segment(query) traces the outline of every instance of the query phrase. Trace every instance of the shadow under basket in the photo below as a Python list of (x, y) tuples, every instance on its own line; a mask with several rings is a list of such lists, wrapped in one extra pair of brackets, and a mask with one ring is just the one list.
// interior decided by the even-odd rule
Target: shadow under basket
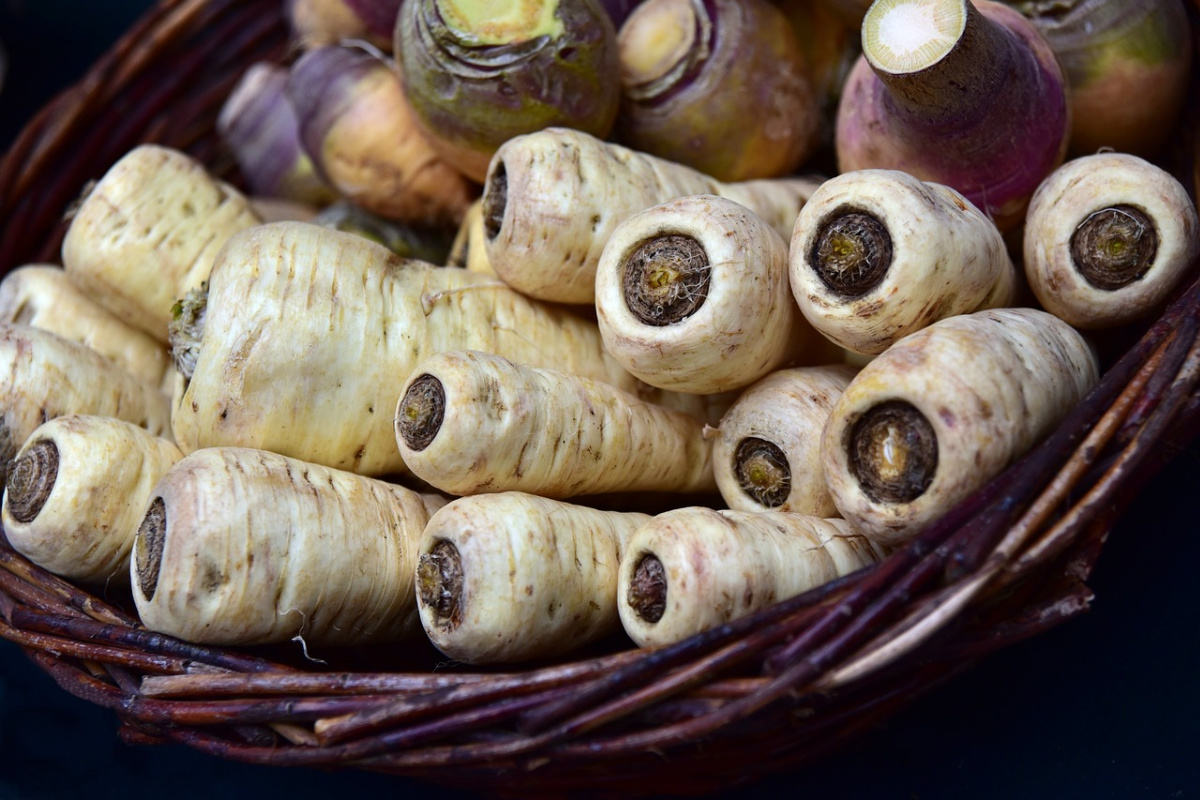
[[(1190, 284), (1158, 318), (1134, 332), (1095, 388), (1048, 439), (890, 558), (864, 571), (670, 647), (643, 653), (624, 640), (567, 661), (506, 672), (441, 664), (431, 645), (398, 661), (369, 650), (344, 653), (342, 662), (300, 664), (269, 649), (220, 649), (194, 645), (144, 630), (125, 604), (100, 599), (34, 566), (0, 542), (0, 636), (19, 644), (66, 691), (117, 713), (123, 737), (136, 742), (176, 742), (228, 759), (269, 765), (359, 769), (392, 773), (454, 786), (544, 793), (633, 788), (640, 794), (704, 792), (786, 770), (831, 752), (924, 692), (995, 651), (1084, 612), (1092, 597), (1085, 582), (1112, 526), (1145, 481), (1200, 430), (1200, 284)], [(29, 124), (0, 164), (0, 274), (26, 262), (57, 262), (67, 210), (85, 187), (136, 144), (153, 141), (184, 150), (236, 183), (234, 164), (212, 131), (219, 106), (248, 64), (287, 58), (287, 31), (280, 0), (165, 0), (140, 20), (76, 85), (55, 99)]]

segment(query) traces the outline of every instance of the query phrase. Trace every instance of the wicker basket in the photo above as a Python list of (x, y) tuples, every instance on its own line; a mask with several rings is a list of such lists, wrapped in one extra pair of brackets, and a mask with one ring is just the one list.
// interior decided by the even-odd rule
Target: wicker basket
[[(1047, 441), (924, 533), (917, 542), (870, 570), (663, 650), (644, 654), (617, 640), (569, 661), (504, 672), (444, 666), (430, 647), (397, 659), (382, 651), (358, 650), (320, 666), (282, 649), (215, 650), (143, 631), (124, 604), (100, 599), (43, 572), (0, 544), (0, 636), (19, 644), (67, 692), (117, 712), (122, 736), (133, 742), (177, 742), (221, 758), (269, 765), (362, 769), (503, 793), (636, 790), (640, 795), (701, 793), (794, 768), (831, 753), (924, 692), (999, 650), (1085, 611), (1092, 595), (1085, 583), (1115, 521), (1147, 481), (1200, 429), (1200, 285), (1191, 285), (1154, 323), (1130, 334), (1099, 385)], [(138, 142), (158, 141), (190, 152), (220, 174), (238, 178), (211, 128), (218, 107), (246, 64), (285, 57), (286, 33), (279, 0), (163, 0), (96, 63), (82, 82), (57, 98), (31, 121), (0, 164), (0, 273), (25, 262), (57, 260), (65, 212), (83, 187)]]

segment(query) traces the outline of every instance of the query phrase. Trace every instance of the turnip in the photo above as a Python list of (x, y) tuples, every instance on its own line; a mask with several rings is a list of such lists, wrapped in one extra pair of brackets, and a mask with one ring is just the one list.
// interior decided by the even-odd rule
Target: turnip
[(783, 511), (826, 517), (838, 515), (827, 487), (821, 465), (821, 433), (835, 402), (858, 369), (845, 364), (825, 366), (783, 369), (770, 374), (743, 390), (722, 418), (713, 442), (713, 466), (719, 491), (729, 508), (744, 511)]
[(1042, 310), (1018, 308), (988, 310), (943, 319), (898, 341), (861, 369), (835, 404), (822, 435), (822, 459), (826, 480), (838, 510), (855, 530), (886, 545), (900, 545), (1007, 466), (1049, 432), (1098, 380), (1099, 368), (1095, 354), (1083, 337), (1066, 323)]
[(1165, 300), (1200, 255), (1200, 223), (1195, 205), (1182, 184), (1163, 169), (1136, 156), (1123, 153), (1104, 153), (1072, 159), (1049, 176), (1035, 194), (1029, 209), (1024, 234), (1024, 270), (1032, 290), (1043, 307), (1078, 328), (1097, 329), (1122, 325), (1149, 314)]
[(254, 449), (212, 448), (191, 453), (174, 465), (153, 488), (135, 539), (130, 569), (135, 603), (140, 619), (150, 629), (194, 642), (226, 645), (280, 642), (299, 638), (309, 645), (344, 645), (395, 640), (417, 632), (414, 579), (419, 539), (431, 513), (445, 502), (438, 496), (418, 493), (400, 486)]
[(295, 46), (302, 50), (337, 44), (347, 40), (360, 39), (365, 40), (375, 47), (390, 51), (397, 17), (402, 0), (284, 0), (284, 10)]
[(130, 423), (113, 418), (84, 415), (69, 415), (50, 420), (34, 430), (10, 465), (3, 505), (3, 529), (13, 548), (40, 566), (61, 576), (87, 584), (128, 583), (129, 554), (152, 488), (169, 467), (184, 456), (172, 442)]
[(557, 498), (625, 491), (652, 491), (690, 493), (715, 492), (710, 443), (704, 436), (704, 424), (690, 415), (658, 406), (604, 383), (556, 371), (520, 365), (494, 355), (473, 351), (444, 351), (421, 362), (406, 385), (395, 410), (396, 442), (405, 465), (418, 477), (441, 491), (459, 495), (514, 490)]
[(207, 279), (215, 256), (231, 235), (261, 223), (246, 197), (233, 187), (214, 178), (203, 165), (182, 152), (157, 145), (139, 145), (114, 164), (84, 198), (71, 221), (62, 246), (62, 262), (70, 278), (94, 300), (135, 327), (165, 343), (175, 301)]
[(901, 337), (943, 317), (1012, 304), (1016, 295), (1017, 275), (1000, 232), (990, 219), (954, 188), (920, 180), (898, 170), (865, 169), (842, 174), (825, 182), (815, 191), (798, 216), (789, 251), (791, 291), (805, 318), (822, 334), (845, 349), (864, 354), (877, 354)]
[(635, 213), (683, 195), (717, 194), (750, 208), (787, 240), (803, 202), (821, 182), (816, 178), (766, 179), (724, 184), (694, 169), (606, 142), (578, 131), (550, 129), (512, 139), (499, 148), (491, 164), (484, 189), (483, 212), (488, 257), (496, 273), (511, 286), (532, 297), (559, 302), (589, 304), (595, 299), (596, 270), (601, 252), (617, 225)]
[(518, 492), (508, 492), (456, 498), (433, 514), (422, 537), (417, 575), (417, 604), (425, 631), (435, 646), (449, 657), (474, 664), (510, 662), (550, 658), (620, 630), (617, 608), (617, 574), (624, 546), (636, 529), (651, 518), (646, 514), (604, 511)]
[(874, 563), (886, 554), (883, 548), (854, 532), (845, 521), (777, 511), (752, 512), (686, 507), (661, 513), (637, 529), (625, 547), (619, 569), (617, 598), (619, 618), (626, 633), (641, 647), (655, 647), (670, 644), (771, 605)]
[(1052, 50), (1029, 20), (1011, 8), (984, 0), (877, 0), (867, 12), (862, 24), (862, 55), (847, 78), (839, 108), (836, 136), (837, 160), (841, 173), (868, 168), (894, 169), (957, 189), (1007, 232), (1021, 223), (1028, 200), (1041, 180), (1063, 161), (1070, 125), (1065, 79)]

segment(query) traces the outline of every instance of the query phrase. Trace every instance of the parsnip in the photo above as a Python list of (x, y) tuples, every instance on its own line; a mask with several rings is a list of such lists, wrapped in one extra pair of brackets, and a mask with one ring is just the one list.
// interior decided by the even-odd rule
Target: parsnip
[(502, 357), (476, 351), (444, 351), (419, 363), (405, 387), (395, 411), (396, 442), (402, 459), (417, 477), (445, 492), (459, 495), (516, 490), (557, 498), (624, 491), (715, 492), (710, 443), (704, 436), (704, 424), (690, 415), (652, 404), (604, 383), (556, 371), (520, 365)]
[(450, 259), (448, 263), (452, 266), (462, 267), (474, 272), (492, 276), (496, 275), (487, 257), (482, 211), (482, 199), (478, 199), (469, 206), (459, 227), (452, 246)]
[(162, 386), (171, 367), (170, 355), (161, 341), (130, 325), (92, 300), (71, 281), (63, 269), (53, 265), (38, 265), (30, 264), (10, 271), (0, 282), (0, 322), (27, 325), (54, 333), (64, 338), (87, 346), (148, 383)]
[(899, 545), (994, 476), (1048, 433), (1098, 380), (1099, 368), (1095, 354), (1081, 335), (1055, 316), (1036, 309), (995, 309), (944, 319), (904, 338), (866, 365), (847, 387), (831, 413), (822, 436), (822, 464), (835, 505), (856, 530), (887, 545)]
[(121, 585), (128, 583), (130, 551), (152, 488), (169, 467), (184, 456), (172, 442), (125, 421), (89, 415), (68, 415), (48, 421), (34, 431), (10, 465), (3, 505), (3, 526), (11, 546), (32, 561), (55, 574), (84, 583), (103, 584), (111, 580)]
[(0, 324), (0, 404), (0, 478), (5, 477), (8, 464), (36, 428), (51, 419), (70, 414), (89, 414), (114, 417), (132, 422), (159, 436), (170, 430), (170, 410), (168, 400), (159, 388), (139, 379), (91, 349), (49, 332), (23, 325)]
[(898, 170), (867, 169), (844, 173), (823, 183), (813, 194), (797, 217), (789, 251), (791, 290), (803, 314), (816, 329), (844, 348), (864, 354), (878, 354), (899, 338), (943, 317), (1013, 304), (1018, 277), (997, 226), (958, 191), (945, 185), (922, 181)]
[(495, 271), (507, 284), (532, 297), (567, 303), (592, 303), (601, 251), (617, 225), (632, 214), (683, 195), (716, 194), (749, 207), (785, 238), (789, 237), (800, 207), (821, 181), (816, 178), (766, 179), (724, 184), (694, 169), (608, 143), (578, 131), (553, 128), (511, 139), (499, 148), (492, 160), (484, 188), (483, 211), (488, 257)]
[(417, 631), (414, 580), (419, 539), (430, 514), (445, 502), (440, 496), (420, 494), (403, 487), (258, 450), (215, 447), (188, 454), (155, 484), (136, 537), (130, 569), (135, 603), (141, 620), (148, 628), (195, 642), (218, 644), (249, 644), (279, 642), (299, 637), (309, 645), (343, 645), (399, 639)]
[(86, 195), (70, 223), (62, 247), (63, 265), (71, 279), (96, 301), (133, 326), (165, 343), (175, 301), (207, 279), (216, 253), (231, 235), (261, 222), (247, 198), (231, 186), (213, 177), (204, 166), (180, 151), (156, 145), (140, 145), (121, 158)]
[(172, 419), (175, 436), (184, 452), (215, 445), (256, 447), (366, 475), (384, 475), (405, 470), (395, 443), (392, 416), (405, 383), (420, 360), (441, 350), (476, 348), (517, 361), (602, 380), (637, 395), (687, 407), (708, 421), (706, 399), (649, 391), (605, 352), (596, 324), (521, 296), (498, 280), (459, 269), (400, 259), (381, 246), (351, 234), (300, 223), (280, 223), (258, 227), (232, 238), (215, 267), (206, 297), (185, 307), (181, 324), (202, 314), (201, 332), (174, 341), (176, 355), (195, 352), (195, 369)]
[(684, 392), (715, 393), (741, 388), (782, 366), (807, 358), (822, 360), (823, 341), (802, 318), (788, 290), (788, 244), (757, 214), (735, 202), (709, 194), (679, 197), (634, 214), (616, 226), (601, 255), (595, 281), (597, 319), (606, 349), (632, 373), (653, 386)]
[(659, 514), (635, 531), (621, 558), (617, 599), (620, 621), (626, 633), (641, 647), (655, 647), (671, 644), (856, 571), (883, 558), (885, 549), (855, 533), (845, 521), (777, 511), (750, 512), (687, 507)]
[(417, 604), (425, 631), (436, 647), (451, 658), (478, 664), (550, 658), (620, 630), (617, 609), (617, 573), (625, 542), (650, 516), (637, 513), (607, 512), (518, 492), (508, 492), (458, 498), (434, 513), (425, 529), (417, 573)]
[(832, 408), (858, 369), (847, 365), (784, 369), (774, 372), (744, 390), (722, 418), (713, 443), (713, 466), (720, 493), (730, 509), (745, 511), (784, 511), (827, 517), (838, 515), (822, 473), (820, 454), (821, 433)]
[(1044, 308), (1077, 327), (1087, 329), (1114, 327), (1148, 315), (1171, 293), (1200, 254), (1200, 223), (1195, 205), (1180, 181), (1163, 169), (1139, 157), (1123, 153), (1100, 153), (1071, 160), (1049, 176), (1035, 192), (1028, 212), (1024, 234), (1024, 269), (1031, 289)]

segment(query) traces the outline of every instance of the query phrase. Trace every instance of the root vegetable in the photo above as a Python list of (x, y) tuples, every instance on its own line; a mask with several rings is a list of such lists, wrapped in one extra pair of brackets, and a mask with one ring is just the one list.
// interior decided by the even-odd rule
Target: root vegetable
[(656, 647), (671, 644), (796, 595), (874, 563), (884, 556), (884, 549), (853, 532), (845, 521), (784, 512), (748, 512), (687, 507), (658, 514), (634, 533), (621, 558), (617, 599), (620, 621), (626, 633), (641, 647)]
[(847, 78), (839, 108), (836, 136), (837, 161), (841, 173), (870, 168), (894, 169), (957, 189), (1007, 232), (1020, 224), (1029, 198), (1043, 178), (1063, 161), (1069, 133), (1069, 114), (1064, 77), (1052, 50), (1029, 20), (1011, 8), (983, 0), (877, 0), (865, 14), (862, 29), (863, 54)]
[(3, 528), (13, 548), (47, 570), (72, 580), (90, 584), (127, 584), (129, 576), (129, 554), (153, 486), (172, 464), (184, 456), (173, 443), (128, 422), (112, 418), (84, 415), (69, 415), (48, 421), (33, 432), (10, 465), (3, 505)]
[(92, 300), (71, 281), (63, 269), (52, 265), (26, 265), (8, 272), (0, 283), (0, 322), (25, 325), (47, 331), (90, 348), (149, 384), (162, 386), (166, 380), (171, 363), (167, 350), (161, 341), (130, 325)]
[(608, 143), (578, 131), (551, 129), (512, 139), (499, 148), (493, 160), (484, 189), (483, 208), (488, 257), (496, 273), (511, 286), (532, 297), (566, 303), (592, 303), (595, 298), (596, 271), (603, 248), (618, 224), (633, 214), (684, 195), (713, 194), (738, 202), (757, 213), (787, 241), (800, 209), (821, 180), (814, 178), (766, 179), (722, 184), (694, 169)]
[(453, 238), (443, 226), (431, 226), (398, 222), (381, 217), (346, 201), (342, 201), (327, 206), (310, 221), (315, 224), (358, 235), (382, 245), (400, 257), (418, 259), (435, 264), (445, 263), (448, 258)]
[(442, 350), (475, 348), (517, 361), (593, 378), (665, 404), (685, 407), (708, 421), (707, 400), (653, 391), (631, 376), (605, 350), (596, 324), (525, 298), (497, 280), (459, 269), (400, 259), (381, 246), (357, 236), (302, 223), (263, 225), (231, 240), (214, 270), (208, 291), (184, 306), (174, 349), (175, 355), (193, 353), (195, 367), (172, 421), (177, 441), (185, 452), (207, 446), (236, 445), (259, 448), (367, 475), (384, 475), (405, 470), (396, 446), (392, 415), (405, 383), (420, 360)]
[(715, 491), (709, 442), (704, 436), (704, 424), (690, 415), (657, 406), (603, 383), (552, 370), (534, 368), (478, 351), (445, 351), (421, 362), (404, 388), (395, 412), (396, 440), (402, 460), (415, 475), (440, 490), (457, 495), (515, 490), (556, 498), (624, 491), (652, 491), (694, 493)]
[(637, 513), (607, 512), (518, 492), (508, 492), (458, 498), (434, 513), (425, 529), (417, 572), (417, 604), (425, 631), (435, 646), (449, 657), (473, 664), (516, 662), (553, 657), (618, 631), (617, 573), (625, 543), (650, 516)]
[(261, 223), (246, 197), (232, 187), (214, 178), (203, 166), (182, 152), (155, 145), (140, 145), (120, 159), (87, 194), (70, 223), (62, 247), (63, 265), (69, 276), (90, 297), (128, 323), (165, 343), (175, 301), (207, 279), (214, 257), (231, 235)]
[(390, 52), (397, 17), (402, 0), (285, 0), (284, 10), (296, 46), (302, 50), (337, 44), (345, 40), (362, 39), (376, 47)]
[(448, 262), (452, 266), (462, 267), (470, 271), (496, 277), (487, 256), (482, 211), (482, 200), (478, 199), (469, 207), (456, 235)]
[(742, 511), (782, 511), (832, 518), (838, 514), (825, 482), (821, 464), (821, 433), (835, 402), (858, 370), (848, 365), (784, 369), (774, 372), (744, 390), (722, 418), (714, 440), (712, 456), (716, 481), (722, 498), (731, 509)]
[(141, 620), (148, 628), (194, 642), (228, 645), (280, 642), (299, 637), (308, 645), (345, 645), (396, 640), (417, 631), (414, 578), (419, 538), (430, 516), (445, 500), (396, 485), (253, 449), (213, 448), (189, 454), (170, 469), (154, 487), (135, 539), (131, 570), (134, 599)]
[(1098, 380), (1099, 368), (1093, 351), (1079, 333), (1050, 313), (1033, 309), (994, 309), (944, 319), (904, 338), (866, 365), (850, 383), (833, 409), (822, 436), (822, 464), (835, 505), (854, 529), (886, 545), (901, 545), (960, 500), (985, 483), (1046, 435)]
[(170, 410), (168, 400), (158, 387), (141, 380), (89, 348), (46, 331), (22, 325), (0, 324), (0, 375), (5, 376), (0, 388), (0, 478), (4, 478), (10, 461), (37, 427), (52, 419), (70, 414), (89, 414), (123, 419), (145, 428), (157, 436), (170, 430)]
[(791, 290), (800, 309), (811, 325), (839, 346), (862, 354), (878, 354), (901, 337), (947, 316), (1014, 304), (1018, 277), (1002, 236), (994, 223), (954, 188), (917, 179), (901, 171), (870, 169), (844, 173), (826, 182), (814, 192), (797, 219), (789, 253)]
[(715, 393), (738, 389), (806, 355), (806, 351), (821, 353), (822, 342), (800, 314), (788, 290), (787, 243), (763, 219), (738, 203), (711, 195), (692, 195), (675, 199), (635, 214), (616, 226), (601, 255), (595, 282), (597, 319), (606, 349), (632, 373), (653, 386), (691, 393)]
[(1158, 166), (1128, 153), (1102, 153), (1069, 161), (1045, 180), (1031, 202), (1024, 233), (1024, 266), (1029, 285), (1043, 307), (1078, 328), (1092, 329), (1114, 327), (1148, 315), (1166, 299), (1200, 255), (1200, 218), (1183, 184)]

